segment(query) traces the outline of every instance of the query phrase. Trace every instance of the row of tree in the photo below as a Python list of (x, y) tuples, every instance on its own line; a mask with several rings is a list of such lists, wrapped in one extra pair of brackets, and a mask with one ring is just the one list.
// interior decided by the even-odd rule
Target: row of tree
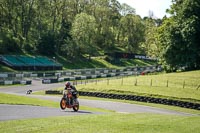
[(172, 0), (174, 4), (170, 7), (172, 8), (167, 11), (172, 15), (170, 18), (164, 20), (162, 25), (159, 27), (158, 32), (159, 41), (160, 49), (160, 57), (162, 60), (163, 65), (167, 67), (165, 68), (171, 70), (176, 70), (179, 66), (185, 67), (189, 69), (200, 69), (200, 1), (198, 0)]
[(1, 37), (1, 53), (10, 51), (14, 51), (22, 49), (29, 50), (36, 50), (43, 54), (51, 54), (56, 52), (58, 54), (65, 54), (72, 57), (79, 56), (76, 54), (87, 54), (91, 55), (102, 49), (103, 52), (119, 45), (123, 44), (129, 52), (135, 52), (139, 51), (138, 46), (140, 41), (144, 40), (144, 26), (140, 17), (135, 15), (135, 10), (126, 4), (120, 5), (119, 1), (113, 0), (1, 0), (0, 5), (1, 20), (0, 21), (1, 29), (0, 27)]
[(166, 66), (166, 69), (175, 69), (181, 66), (186, 66), (192, 68), (196, 68), (200, 66), (199, 55), (200, 51), (199, 44), (199, 15), (200, 5), (198, 0), (173, 0), (171, 8), (167, 11), (172, 15), (168, 18), (164, 17), (162, 20), (156, 19), (152, 16), (142, 18), (138, 15), (135, 14), (135, 9), (126, 4), (121, 4), (116, 0), (0, 0), (0, 54), (12, 53), (17, 51), (36, 52), (46, 55), (58, 54), (66, 57), (75, 58), (84, 55), (94, 56), (108, 52), (113, 52), (117, 50), (122, 50), (127, 53), (141, 53), (160, 58), (162, 63)]

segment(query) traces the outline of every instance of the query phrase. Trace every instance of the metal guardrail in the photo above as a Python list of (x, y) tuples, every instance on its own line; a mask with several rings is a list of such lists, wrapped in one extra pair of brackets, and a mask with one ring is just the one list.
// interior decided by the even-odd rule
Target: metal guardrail
[(7, 78), (28, 78), (41, 77), (45, 78), (46, 77), (55, 77), (60, 76), (58, 77), (73, 76), (77, 76), (83, 75), (81, 76), (88, 75), (97, 75), (102, 74), (117, 73), (121, 73), (136, 72), (141, 73), (141, 72), (146, 70), (147, 71), (154, 71), (161, 70), (161, 66), (150, 66), (146, 67), (129, 67), (118, 69), (99, 68), (89, 69), (75, 69), (63, 71), (49, 72), (19, 72), (21, 73), (1, 72), (0, 75), (0, 79), (2, 78), (6, 79)]

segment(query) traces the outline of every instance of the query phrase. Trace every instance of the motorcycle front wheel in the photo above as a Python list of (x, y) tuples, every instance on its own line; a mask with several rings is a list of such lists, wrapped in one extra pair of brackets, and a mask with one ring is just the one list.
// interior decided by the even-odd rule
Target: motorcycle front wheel
[(73, 106), (73, 109), (76, 113), (79, 109), (79, 102), (77, 100), (76, 105)]
[(67, 105), (66, 106), (66, 101), (63, 97), (60, 102), (60, 107), (62, 110), (66, 109)]

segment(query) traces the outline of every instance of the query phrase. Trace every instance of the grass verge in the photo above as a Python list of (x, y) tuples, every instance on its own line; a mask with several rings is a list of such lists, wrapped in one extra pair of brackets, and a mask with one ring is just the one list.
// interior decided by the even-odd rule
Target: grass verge
[[(152, 103), (140, 102), (137, 101), (123, 100), (112, 99), (104, 98), (93, 97), (83, 96), (78, 97), (82, 99), (97, 100), (112, 101), (117, 102), (115, 101), (120, 102), (134, 104), (149, 106), (154, 107), (166, 109), (171, 110), (177, 111), (181, 112), (195, 114), (199, 114), (200, 116), (200, 111), (198, 110), (191, 109), (185, 108), (174, 106), (159, 104)], [(44, 93), (46, 92), (44, 91), (37, 91), (39, 92), (34, 92), (35, 95), (48, 95)], [(56, 95), (54, 96), (58, 96), (60, 95)]]
[(200, 103), (200, 87), (198, 90), (197, 88), (200, 84), (200, 71), (191, 71), (193, 72), (175, 73), (167, 74), (151, 75), (139, 76), (123, 77), (116, 79), (111, 79), (97, 80), (97, 82), (89, 83), (84, 83), (81, 85), (77, 85), (77, 89), (81, 91), (96, 92), (112, 93), (119, 94), (126, 94), (153, 97), (170, 99), (174, 100), (187, 101), (196, 103)]
[[(11, 94), (6, 94), (0, 93), (0, 104), (10, 104), (21, 105), (25, 105), (42, 106), (51, 107), (60, 108), (59, 102), (52, 101), (39, 99), (37, 98), (32, 98), (24, 96), (13, 95)], [(84, 106), (80, 106), (80, 109), (83, 110), (88, 110), (98, 112), (114, 112), (110, 110), (107, 110), (99, 108), (95, 108)]]
[(199, 133), (200, 129), (199, 123), (200, 121), (200, 116), (181, 116), (167, 115), (145, 114), (128, 114), (110, 113), (112, 114), (96, 115), (73, 116), (63, 117), (56, 117), (37, 119), (19, 120), (0, 122), (0, 133), (8, 132), (12, 133), (19, 132), (27, 132), (31, 133), (40, 132), (56, 133), (60, 132), (65, 133), (79, 133), (77, 132), (86, 133), (92, 133), (96, 132), (101, 133), (139, 133), (137, 132), (144, 133), (153, 133), (157, 132), (162, 133), (175, 133), (179, 132), (184, 133)]
[(28, 105), (40, 106), (55, 107), (59, 107), (59, 104), (56, 102), (49, 101), (47, 100), (43, 100), (35, 98), (25, 97), (27, 96), (21, 96), (10, 94), (8, 94), (0, 93), (0, 104), (13, 104)]
[[(188, 133), (192, 132), (194, 133), (198, 133), (200, 129), (199, 124), (200, 120), (200, 116), (182, 116), (168, 115), (146, 114), (142, 114), (138, 113), (134, 114), (109, 113), (108, 113), (103, 115), (88, 115), (60, 117), (54, 117), (35, 119), (20, 120), (6, 121), (0, 121), (0, 132), (3, 133), (9, 132), (12, 133), (24, 132), (23, 133), (29, 132), (30, 133), (41, 132), (56, 133), (54, 132), (71, 133), (75, 133), (79, 132), (84, 133), (92, 133), (96, 132), (101, 133), (120, 133), (118, 132), (127, 133), (138, 133), (136, 132), (145, 133), (150, 133), (154, 132), (167, 133), (165, 132), (175, 133), (179, 132), (184, 133)], [(17, 104), (25, 104), (38, 105), (42, 106), (43, 104), (47, 105), (46, 100), (38, 100), (38, 99), (12, 95), (8, 94), (0, 94), (1, 99), (0, 103)], [(52, 107), (53, 102), (48, 101)]]
[(55, 58), (62, 64), (63, 64), (64, 69), (75, 69), (92, 68), (116, 68), (132, 66), (148, 66), (155, 65), (158, 63), (155, 61), (151, 61), (136, 59), (119, 59), (116, 64), (115, 61), (107, 61), (104, 56), (97, 57), (93, 57), (89, 60), (86, 58), (82, 58), (74, 60), (71, 62), (60, 56), (59, 56)]
[(102, 100), (109, 101), (120, 102), (134, 104), (143, 105), (153, 107), (165, 109), (172, 110), (176, 111), (181, 112), (187, 113), (200, 115), (200, 111), (198, 110), (191, 109), (185, 108), (174, 106), (160, 104), (150, 103), (141, 102), (135, 101), (123, 100), (111, 99), (103, 98), (93, 97), (81, 96), (82, 99), (97, 100)]

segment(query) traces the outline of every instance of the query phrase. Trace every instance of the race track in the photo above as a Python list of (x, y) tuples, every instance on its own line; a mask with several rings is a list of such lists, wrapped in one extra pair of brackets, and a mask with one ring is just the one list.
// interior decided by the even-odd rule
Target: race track
[(75, 112), (72, 110), (66, 110), (64, 111), (58, 108), (44, 107), (39, 106), (21, 105), (14, 105), (0, 104), (0, 121), (11, 120), (25, 119), (34, 118), (41, 118), (57, 116), (67, 116), (76, 115), (93, 114), (99, 114), (98, 112), (94, 112), (84, 111), (81, 110), (77, 112)]
[[(62, 111), (62, 110), (58, 108), (42, 107), (38, 106), (20, 105), (14, 105), (0, 104), (0, 121), (10, 120), (23, 119), (34, 118), (38, 118), (58, 116), (82, 115), (85, 114), (99, 114), (99, 112), (93, 112), (81, 110), (77, 112), (73, 112), (72, 110)], [(98, 100), (91, 100), (83, 99), (79, 98), (80, 105), (98, 108), (101, 108), (115, 111), (119, 113), (154, 113), (158, 114), (179, 115), (191, 115), (193, 114), (189, 114), (170, 110), (169, 110), (152, 107), (134, 104), (123, 103), (119, 102), (104, 101)], [(30, 95), (26, 95), (26, 91), (30, 89), (34, 91), (46, 90), (53, 89), (59, 87), (63, 87), (64, 89), (63, 83), (51, 84), (42, 84), (40, 80), (32, 80), (32, 85), (22, 86), (17, 86), (1, 87), (0, 90), (1, 93), (7, 93), (21, 95), (38, 98), (41, 99), (45, 99), (58, 102), (58, 105), (61, 98), (62, 97), (54, 96), (46, 96)]]

